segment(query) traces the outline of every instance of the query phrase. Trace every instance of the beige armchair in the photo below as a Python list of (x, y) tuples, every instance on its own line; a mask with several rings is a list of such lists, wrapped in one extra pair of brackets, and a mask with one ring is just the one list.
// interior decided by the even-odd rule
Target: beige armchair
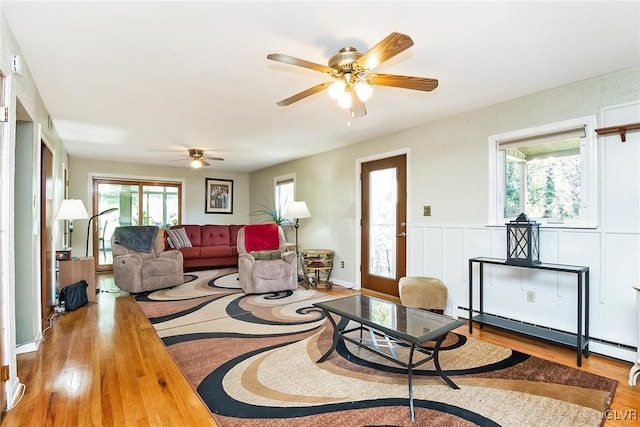
[(117, 287), (131, 293), (137, 293), (175, 286), (183, 283), (183, 254), (177, 250), (164, 251), (164, 230), (160, 229), (156, 235), (150, 252), (141, 252), (130, 249), (115, 242), (117, 235), (112, 236), (113, 268), (114, 280)]
[[(238, 265), (240, 287), (246, 294), (256, 294), (298, 289), (297, 264), (296, 252), (286, 251), (286, 240), (282, 228), (274, 224), (256, 224), (246, 226), (238, 231), (237, 246), (239, 256)], [(265, 232), (267, 237), (258, 235)]]

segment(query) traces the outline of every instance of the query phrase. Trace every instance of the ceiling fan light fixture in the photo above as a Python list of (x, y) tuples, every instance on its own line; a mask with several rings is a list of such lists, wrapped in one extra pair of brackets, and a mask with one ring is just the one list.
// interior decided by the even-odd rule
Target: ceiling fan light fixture
[(334, 100), (338, 101), (343, 93), (344, 93), (345, 89), (345, 83), (342, 79), (338, 79), (333, 83), (329, 86), (328, 91), (329, 97)]
[(348, 91), (344, 91), (340, 96), (340, 97), (337, 102), (337, 105), (341, 108), (351, 108), (352, 102), (352, 96), (350, 92)]
[(352, 47), (344, 47), (329, 59), (328, 66), (282, 54), (267, 54), (267, 59), (320, 72), (335, 79), (334, 82), (326, 81), (306, 89), (276, 103), (279, 106), (287, 106), (327, 89), (330, 97), (337, 102), (339, 107), (352, 109), (351, 114), (354, 118), (364, 117), (367, 113), (364, 104), (372, 95), (374, 89), (370, 86), (377, 85), (424, 91), (431, 91), (438, 87), (438, 80), (427, 78), (389, 74), (367, 74), (372, 70), (414, 45), (413, 40), (408, 35), (393, 32), (363, 54)]
[(355, 84), (354, 88), (356, 93), (358, 97), (362, 102), (366, 102), (371, 96), (373, 93), (373, 88), (368, 84), (362, 81), (360, 81)]
[(199, 159), (195, 159), (191, 161), (191, 167), (194, 168), (201, 168), (203, 166), (201, 161)]

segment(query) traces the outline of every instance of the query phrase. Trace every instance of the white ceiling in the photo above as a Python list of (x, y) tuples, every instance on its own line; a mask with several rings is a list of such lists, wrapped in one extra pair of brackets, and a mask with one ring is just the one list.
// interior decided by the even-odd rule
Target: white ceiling
[[(72, 156), (146, 162), (170, 166), (188, 166), (188, 161), (176, 162), (190, 148), (203, 148), (207, 155), (226, 158), (210, 167), (232, 171), (251, 171), (296, 158), (373, 138), (423, 123), (640, 64), (640, 2), (586, 2), (382, 1), (321, 2), (221, 1), (178, 2), (160, 1), (124, 2), (4, 1), (0, 2), (59, 135)], [(268, 53), (282, 53), (324, 65), (341, 47), (352, 46), (364, 52), (395, 30), (413, 37), (414, 46), (375, 69), (380, 72), (439, 79), (439, 87), (431, 93), (378, 86), (367, 104), (368, 115), (348, 122), (348, 115), (322, 92), (286, 107), (276, 107), (276, 102), (326, 80), (323, 73), (266, 60)]]

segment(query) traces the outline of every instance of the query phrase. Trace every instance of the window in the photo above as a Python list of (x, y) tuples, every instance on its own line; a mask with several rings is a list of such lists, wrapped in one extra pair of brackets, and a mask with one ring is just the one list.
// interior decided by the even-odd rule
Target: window
[(593, 227), (597, 226), (597, 156), (595, 132), (595, 116), (583, 118), (493, 136), (489, 137), (491, 177), (492, 181), (490, 194), (491, 223), (501, 225), (514, 219), (522, 212), (546, 226)]
[(295, 174), (291, 174), (287, 175), (274, 178), (275, 188), (275, 207), (281, 217), (283, 216), (291, 202), (295, 201)]

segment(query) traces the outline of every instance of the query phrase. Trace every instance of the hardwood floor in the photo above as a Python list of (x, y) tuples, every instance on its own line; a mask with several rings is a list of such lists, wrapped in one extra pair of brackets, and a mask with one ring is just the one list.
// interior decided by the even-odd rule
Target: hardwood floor
[[(18, 355), (18, 376), (26, 386), (25, 395), (15, 408), (7, 412), (1, 426), (216, 426), (209, 412), (174, 363), (149, 322), (139, 309), (136, 302), (126, 293), (101, 292), (97, 296), (97, 303), (54, 318), (51, 329), (44, 333), (45, 340), (37, 352)], [(99, 274), (97, 283), (99, 288), (115, 290), (110, 276)]]
[[(640, 383), (635, 387), (628, 386), (628, 376), (632, 363), (594, 354), (590, 354), (589, 358), (583, 358), (581, 370), (617, 380), (619, 381), (604, 427), (628, 427), (640, 425)], [(474, 326), (472, 335), (468, 333), (468, 326), (455, 330), (455, 332), (506, 347), (512, 348), (525, 353), (571, 367), (576, 367), (576, 350), (521, 336), (494, 328), (486, 327), (482, 330)]]
[[(185, 379), (167, 352), (151, 325), (128, 294), (120, 292), (113, 286), (111, 275), (100, 274), (97, 281), (99, 288), (114, 291), (98, 293), (97, 303), (76, 311), (55, 317), (38, 351), (18, 356), (18, 375), (26, 387), (23, 399), (8, 413), (0, 426), (216, 426), (207, 409)], [(608, 427), (629, 427), (638, 423), (628, 418), (636, 413), (636, 421), (640, 416), (640, 388), (627, 385), (628, 374), (631, 364), (593, 354), (583, 362), (583, 370), (619, 380), (609, 416), (604, 425)], [(575, 367), (575, 354), (572, 350), (489, 328), (474, 328), (473, 337), (567, 365)], [(455, 331), (469, 336), (466, 326)]]

